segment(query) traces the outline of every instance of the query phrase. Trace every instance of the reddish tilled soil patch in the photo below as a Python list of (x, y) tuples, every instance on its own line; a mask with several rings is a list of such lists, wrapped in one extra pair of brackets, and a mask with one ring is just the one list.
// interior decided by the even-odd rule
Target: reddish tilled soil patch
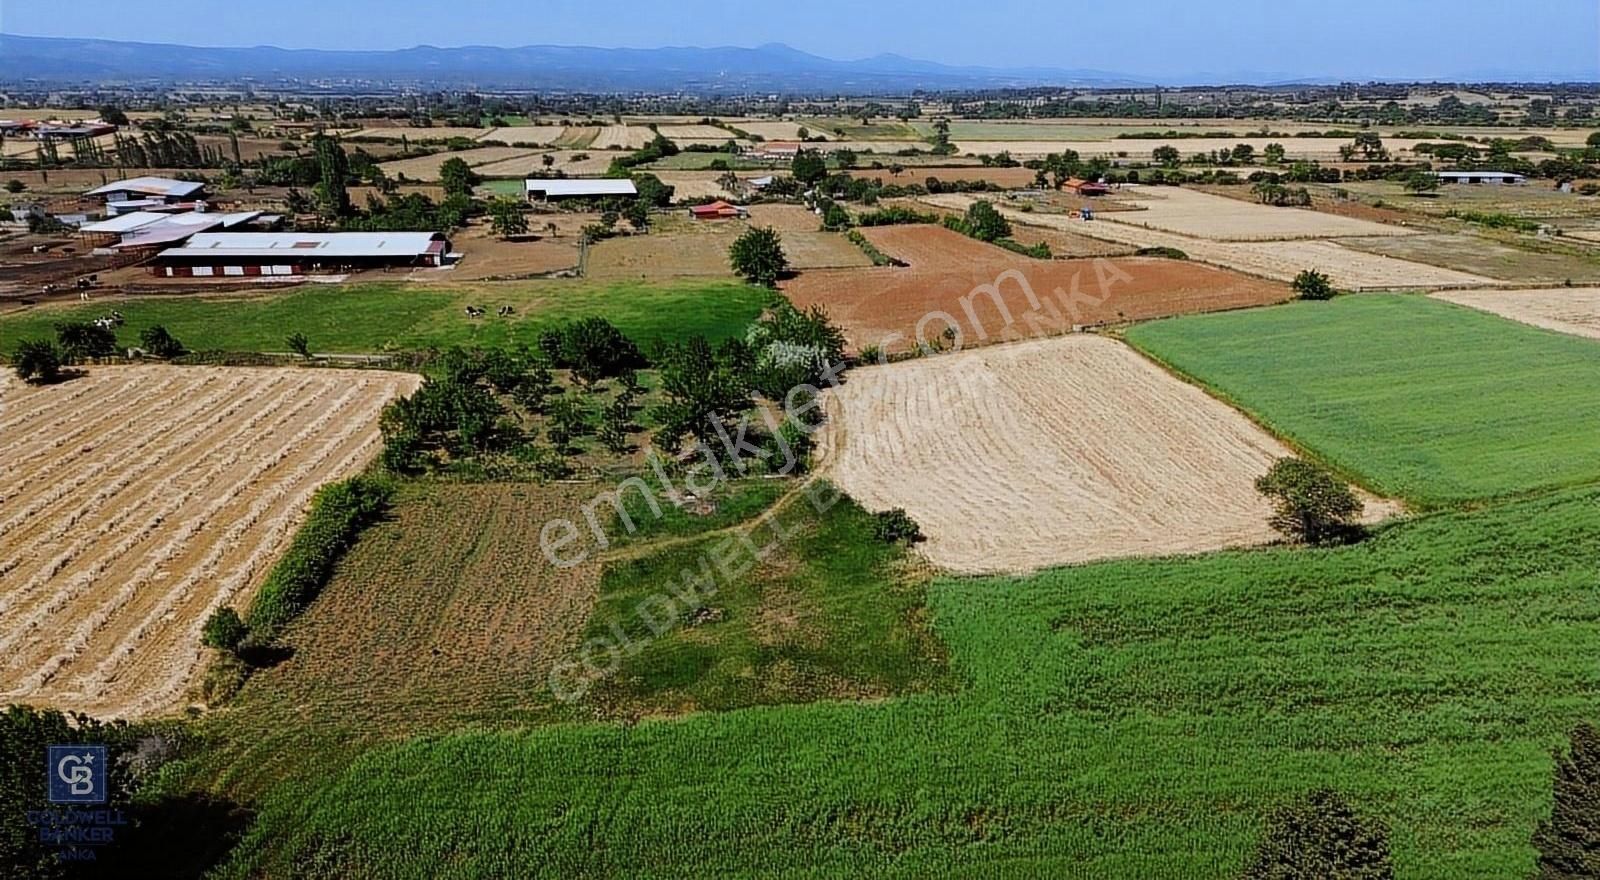
[[(879, 268), (804, 272), (783, 286), (784, 293), (800, 308), (821, 304), (858, 351), (872, 345), (889, 352), (913, 349), (919, 342), (967, 346), (1063, 333), (1080, 327), (1278, 303), (1292, 297), (1288, 286), (1197, 263), (1151, 258), (1112, 258), (1043, 261), (1027, 258), (935, 226), (896, 226), (862, 230), (877, 248), (910, 264), (909, 268)], [(946, 330), (953, 327), (956, 338), (950, 339)]]

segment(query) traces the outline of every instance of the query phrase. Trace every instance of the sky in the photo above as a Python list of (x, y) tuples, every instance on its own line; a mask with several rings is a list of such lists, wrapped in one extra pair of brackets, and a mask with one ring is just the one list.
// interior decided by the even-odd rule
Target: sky
[(997, 67), (1087, 68), (1151, 77), (1247, 72), (1279, 77), (1482, 79), (1508, 72), (1600, 81), (1600, 0), (1316, 0), (1142, 0), (1137, 4), (1084, 0), (924, 0), (915, 4), (845, 0), (770, 3), (750, 0), (461, 0), (449, 3), (402, 0), (281, 0), (210, 3), (200, 0), (0, 0), (0, 33), (103, 38), (213, 46), (275, 45), (288, 48), (389, 49), (424, 44), (437, 46), (550, 44), (625, 47), (758, 45), (775, 41), (830, 58), (854, 59), (888, 52), (943, 63)]

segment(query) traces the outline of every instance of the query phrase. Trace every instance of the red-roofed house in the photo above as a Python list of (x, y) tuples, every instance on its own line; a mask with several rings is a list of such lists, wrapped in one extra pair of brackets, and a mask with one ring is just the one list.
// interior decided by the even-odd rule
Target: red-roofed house
[(1101, 196), (1110, 193), (1110, 187), (1104, 184), (1073, 177), (1064, 182), (1065, 188), (1079, 195), (1086, 196)]
[(725, 201), (719, 200), (703, 205), (694, 206), (689, 209), (691, 217), (700, 220), (728, 219), (748, 216), (748, 210)]

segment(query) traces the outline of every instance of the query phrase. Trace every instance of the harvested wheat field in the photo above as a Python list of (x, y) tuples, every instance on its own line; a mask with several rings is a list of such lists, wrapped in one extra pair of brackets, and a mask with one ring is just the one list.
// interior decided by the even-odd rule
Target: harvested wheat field
[(598, 134), (588, 146), (598, 149), (615, 149), (634, 150), (643, 148), (656, 134), (646, 126), (609, 125), (600, 128)]
[[(524, 178), (532, 176), (545, 176), (548, 171), (555, 170), (570, 176), (599, 175), (606, 171), (614, 158), (626, 153), (614, 151), (547, 150), (543, 151), (531, 151), (522, 156), (477, 166), (476, 172), (486, 178)], [(543, 156), (549, 154), (555, 161), (552, 166), (545, 166)]]
[(912, 349), (920, 342), (936, 342), (953, 325), (963, 346), (1057, 334), (1077, 327), (1277, 303), (1291, 298), (1285, 284), (1248, 277), (1204, 264), (1152, 258), (1116, 258), (1036, 261), (931, 225), (865, 228), (861, 231), (880, 251), (909, 263), (909, 268), (877, 268), (804, 272), (782, 285), (785, 294), (800, 308), (821, 304), (857, 350), (874, 345), (891, 352)]
[(733, 132), (715, 125), (695, 124), (670, 125), (663, 124), (658, 126), (657, 130), (662, 136), (675, 141), (703, 141), (722, 142), (736, 138)]
[(63, 707), (107, 717), (150, 715), (178, 706), (202, 660), (200, 629), (212, 610), (224, 604), (243, 606), (295, 531), (316, 488), (360, 470), (380, 450), (377, 416), (388, 400), (416, 389), (417, 376), (371, 371), (154, 367), (93, 368), (83, 377), (45, 388), (11, 384), (3, 389), (0, 436), (10, 437), (0, 479), (0, 699)]
[(1416, 231), (1396, 226), (1320, 212), (1306, 208), (1275, 207), (1179, 187), (1142, 187), (1118, 191), (1116, 200), (1129, 203), (1143, 210), (1105, 214), (1106, 221), (1153, 228), (1182, 235), (1221, 241), (1260, 241), (1340, 237), (1412, 235)]
[[(1288, 282), (1304, 269), (1315, 268), (1329, 275), (1336, 286), (1347, 289), (1420, 289), (1465, 286), (1496, 286), (1495, 279), (1466, 272), (1353, 250), (1330, 241), (1308, 240), (1273, 242), (1224, 242), (1195, 238), (1125, 223), (1107, 222), (1104, 216), (1088, 223), (1070, 215), (1021, 212), (999, 204), (999, 211), (1013, 222), (1050, 227), (1133, 247), (1171, 247), (1182, 251), (1192, 259), (1253, 275)], [(934, 206), (964, 211), (975, 197), (949, 194), (920, 198)]]
[(956, 167), (906, 167), (897, 175), (886, 169), (860, 169), (850, 171), (851, 177), (876, 180), (881, 183), (903, 185), (924, 184), (928, 178), (936, 178), (944, 182), (986, 181), (1003, 187), (1027, 187), (1032, 185), (1036, 178), (1036, 171), (1021, 167), (985, 167), (980, 165)]
[(1446, 291), (1433, 294), (1435, 298), (1488, 312), (1522, 323), (1567, 334), (1600, 339), (1600, 288), (1553, 288), (1555, 289), (1502, 291), (1486, 290), (1464, 291)]
[[(932, 563), (959, 573), (1012, 572), (1114, 557), (1187, 553), (1268, 542), (1278, 536), (1267, 524), (1271, 506), (1255, 491), (1252, 481), (1290, 451), (1226, 404), (1173, 377), (1121, 343), (1097, 335), (1079, 334), (932, 357), (855, 371), (827, 402), (833, 418), (824, 441), (824, 472), (868, 510), (903, 508), (917, 521), (928, 540), (919, 546)], [(1387, 514), (1393, 506), (1369, 502), (1372, 516)]]

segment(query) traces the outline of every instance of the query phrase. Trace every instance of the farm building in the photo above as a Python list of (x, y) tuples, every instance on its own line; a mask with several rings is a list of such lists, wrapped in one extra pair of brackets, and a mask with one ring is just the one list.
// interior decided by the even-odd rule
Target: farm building
[(372, 268), (413, 267), (435, 267), (444, 265), (451, 244), (444, 234), (435, 232), (333, 233), (301, 233), (207, 232), (193, 235), (183, 246), (160, 251), (150, 266), (151, 274), (172, 277), (243, 276), (272, 275), (283, 276), (325, 272), (342, 272)]
[(794, 159), (802, 147), (799, 143), (789, 142), (770, 142), (759, 145), (747, 153), (749, 157), (760, 159), (789, 160)]
[(110, 183), (87, 192), (84, 196), (103, 199), (108, 214), (112, 216), (142, 210), (161, 205), (172, 205), (187, 201), (197, 201), (205, 198), (205, 186), (203, 182), (185, 181), (154, 177), (141, 177)]
[(1492, 171), (1446, 171), (1437, 173), (1437, 177), (1441, 183), (1486, 184), (1496, 185), (1507, 184), (1521, 184), (1526, 182), (1526, 177), (1517, 173)]
[(631, 180), (625, 179), (526, 179), (525, 192), (529, 201), (546, 201), (551, 202), (569, 199), (616, 198), (631, 198), (637, 196), (637, 188)]
[(1064, 182), (1063, 187), (1076, 194), (1090, 197), (1107, 195), (1111, 189), (1105, 184), (1074, 177)]
[(141, 211), (121, 215), (102, 221), (82, 225), (78, 231), (92, 246), (125, 251), (153, 251), (156, 247), (177, 245), (202, 232), (234, 230), (244, 226), (270, 227), (279, 220), (276, 216), (254, 211), (226, 213), (196, 211), (175, 213)]
[(718, 200), (707, 204), (694, 206), (689, 209), (690, 216), (698, 220), (730, 219), (748, 216), (747, 209), (722, 200)]

